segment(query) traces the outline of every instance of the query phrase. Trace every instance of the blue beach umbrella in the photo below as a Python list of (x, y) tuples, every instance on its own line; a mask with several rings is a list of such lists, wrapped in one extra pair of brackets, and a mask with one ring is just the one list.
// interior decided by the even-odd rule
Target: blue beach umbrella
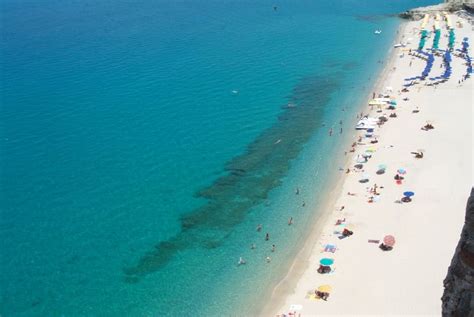
[(402, 194), (406, 197), (411, 197), (415, 195), (415, 193), (411, 191), (407, 191)]
[(320, 260), (320, 264), (324, 266), (329, 266), (333, 264), (334, 262), (334, 260), (329, 258), (324, 258)]
[(397, 173), (404, 175), (402, 174), (406, 174), (406, 170), (403, 168), (399, 168), (397, 172), (399, 172)]

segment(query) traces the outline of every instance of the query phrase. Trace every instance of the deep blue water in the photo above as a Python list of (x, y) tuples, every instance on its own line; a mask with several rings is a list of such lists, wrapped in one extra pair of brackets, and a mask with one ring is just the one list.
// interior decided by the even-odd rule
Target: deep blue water
[[(436, 3), (430, 0), (344, 0), (322, 1), (294, 0), (264, 1), (215, 0), (153, 1), (1, 1), (1, 30), (0, 251), (0, 315), (5, 316), (74, 316), (239, 315), (257, 311), (269, 290), (284, 272), (310, 227), (318, 206), (337, 172), (342, 142), (350, 131), (354, 116), (366, 96), (387, 53), (400, 20), (391, 15), (412, 7)], [(247, 266), (235, 266), (240, 255), (248, 261)], [(343, 135), (339, 135), (339, 120), (343, 120)], [(264, 242), (264, 232), (270, 232), (270, 242)], [(373, 34), (375, 28), (384, 30), (380, 37)], [(258, 233), (254, 228), (261, 222), (264, 231)], [(330, 139), (326, 133), (331, 126), (335, 132)], [(296, 219), (293, 226), (286, 225), (289, 217)], [(269, 255), (273, 258), (269, 265), (263, 260)], [(269, 252), (272, 244), (277, 246), (276, 253)], [(257, 250), (248, 248), (256, 242)], [(300, 186), (300, 195), (293, 193)]]

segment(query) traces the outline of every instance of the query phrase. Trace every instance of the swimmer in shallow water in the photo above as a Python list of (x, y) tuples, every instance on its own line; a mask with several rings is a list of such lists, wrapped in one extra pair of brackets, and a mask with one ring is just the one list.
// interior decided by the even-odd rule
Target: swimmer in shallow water
[(241, 257), (240, 256), (238, 263), (239, 267), (241, 265), (245, 265), (246, 263), (246, 261)]

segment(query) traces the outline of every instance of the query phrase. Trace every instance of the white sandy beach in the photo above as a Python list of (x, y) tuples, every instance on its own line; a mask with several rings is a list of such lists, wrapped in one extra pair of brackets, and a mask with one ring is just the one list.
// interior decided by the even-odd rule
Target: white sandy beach
[[(426, 86), (428, 79), (408, 88), (410, 92), (401, 92), (406, 78), (420, 75), (426, 64), (424, 60), (408, 55), (408, 49), (416, 50), (420, 37), (418, 33), (422, 21), (405, 22), (401, 29), (402, 40), (413, 39), (405, 48), (397, 48), (378, 87), (377, 93), (387, 92), (397, 100), (397, 106), (393, 111), (383, 107), (379, 113), (369, 107), (364, 113), (376, 118), (385, 115), (389, 120), (376, 130), (373, 138), (362, 138), (352, 153), (347, 150), (349, 174), (344, 174), (342, 184), (338, 189), (337, 199), (332, 200), (317, 242), (311, 240), (293, 264), (294, 269), (276, 289), (265, 310), (264, 315), (294, 314), (304, 316), (345, 315), (420, 315), (439, 316), (441, 312), (441, 299), (444, 279), (456, 247), (464, 220), (466, 202), (473, 184), (473, 77), (458, 85), (466, 70), (465, 60), (453, 55), (451, 79), (436, 86)], [(456, 34), (455, 49), (460, 49), (463, 37), (468, 37), (471, 45), (469, 53), (474, 56), (472, 25), (453, 14), (451, 18)], [(377, 243), (369, 243), (368, 240), (383, 240), (385, 235), (393, 235), (397, 241), (391, 251), (382, 251)], [(356, 156), (371, 148), (375, 151), (360, 171), (354, 168)], [(313, 298), (315, 289), (326, 284), (332, 286), (328, 301)], [(321, 274), (317, 272), (321, 258), (334, 258), (331, 274)], [(341, 240), (334, 232), (343, 230), (343, 226), (335, 226), (336, 220), (345, 218), (345, 225), (355, 233)], [(441, 57), (436, 57), (432, 71), (428, 77), (438, 76), (444, 72)], [(439, 49), (446, 49), (448, 44), (446, 21), (440, 21), (442, 33)], [(415, 193), (410, 203), (396, 203), (407, 190)], [(402, 183), (398, 185), (394, 178), (400, 168), (407, 170)], [(321, 252), (326, 244), (336, 244), (336, 252)], [(375, 174), (380, 164), (386, 165), (386, 172), (381, 175)], [(418, 160), (411, 152), (422, 149), (424, 157)], [(420, 129), (429, 121), (435, 128), (426, 132)], [(369, 174), (369, 183), (359, 183), (363, 174)], [(366, 131), (354, 131), (354, 142)], [(377, 184), (377, 196), (369, 192), (373, 185)], [(433, 37), (427, 40), (425, 48), (431, 48)], [(429, 21), (430, 28), (435, 23), (432, 16)], [(458, 20), (463, 22), (462, 28), (455, 24)], [(369, 203), (369, 196), (375, 197), (375, 202)], [(393, 87), (393, 92), (386, 91), (385, 87)], [(392, 113), (396, 113), (396, 118), (388, 117)], [(378, 143), (369, 143), (377, 137)]]

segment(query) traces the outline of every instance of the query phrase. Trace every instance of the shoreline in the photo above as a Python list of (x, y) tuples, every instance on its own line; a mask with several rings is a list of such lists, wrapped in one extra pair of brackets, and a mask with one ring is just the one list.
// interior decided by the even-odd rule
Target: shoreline
[[(310, 265), (309, 258), (317, 246), (316, 244), (322, 234), (324, 229), (334, 212), (334, 206), (338, 198), (341, 195), (347, 175), (335, 172), (334, 178), (331, 183), (333, 189), (329, 191), (327, 196), (317, 210), (313, 211), (319, 216), (315, 217), (308, 236), (304, 239), (305, 241), (300, 250), (296, 253), (295, 260), (293, 260), (285, 276), (279, 280), (275, 287), (272, 289), (270, 299), (257, 315), (261, 316), (275, 316), (280, 308), (273, 306), (272, 302), (282, 302), (289, 294), (289, 289), (294, 289), (298, 281)], [(401, 41), (403, 33), (409, 22), (399, 17), (400, 23), (397, 28), (397, 34), (392, 42), (386, 57), (386, 64), (380, 71), (372, 87), (371, 91), (380, 91), (384, 83), (391, 74), (391, 70), (396, 59), (397, 55), (393, 45)], [(346, 149), (355, 138), (354, 134), (347, 134), (340, 149)], [(369, 95), (359, 107), (359, 111), (366, 113), (369, 111), (368, 101), (372, 99)], [(343, 161), (344, 170), (351, 165), (351, 156), (349, 152), (347, 156)], [(354, 120), (354, 125), (358, 120)]]
[[(355, 206), (360, 208), (354, 208), (351, 205), (350, 209), (356, 209), (357, 213), (361, 212), (362, 216), (354, 213), (348, 213), (346, 209), (343, 213), (334, 211), (337, 205), (344, 206), (347, 202), (347, 197), (341, 193), (347, 191), (346, 187), (352, 188), (356, 186), (362, 186), (358, 184), (355, 186), (352, 172), (349, 174), (345, 174), (336, 181), (336, 185), (322, 204), (320, 208), (322, 212), (320, 216), (316, 219), (311, 232), (307, 238), (301, 250), (297, 254), (296, 258), (291, 265), (289, 270), (285, 277), (281, 279), (273, 290), (270, 299), (266, 303), (260, 315), (265, 316), (275, 316), (276, 314), (288, 311), (290, 303), (305, 306), (313, 305), (313, 303), (308, 304), (308, 299), (304, 298), (305, 291), (304, 287), (306, 286), (307, 291), (309, 287), (308, 278), (303, 281), (303, 277), (313, 277), (313, 282), (312, 280), (311, 287), (313, 288), (320, 284), (332, 283), (340, 282), (343, 286), (347, 283), (353, 285), (349, 282), (352, 280), (358, 281), (357, 286), (364, 282), (359, 281), (357, 277), (349, 276), (341, 277), (335, 282), (334, 279), (338, 279), (338, 277), (334, 277), (326, 278), (317, 274), (313, 274), (316, 269), (312, 270), (309, 270), (310, 266), (317, 266), (317, 259), (312, 259), (321, 256), (319, 251), (315, 250), (319, 247), (318, 241), (325, 240), (330, 236), (330, 232), (334, 230), (334, 225), (330, 222), (332, 217), (339, 215), (341, 219), (343, 217), (358, 218), (359, 221), (355, 221), (357, 230), (363, 231), (367, 231), (368, 223), (372, 223), (376, 222), (378, 226), (393, 227), (393, 231), (399, 230), (405, 231), (407, 226), (408, 228), (410, 223), (407, 224), (403, 223), (398, 219), (399, 215), (394, 213), (392, 222), (396, 222), (399, 228), (391, 223), (386, 223), (382, 220), (375, 221), (370, 217), (379, 217), (381, 216), (368, 215), (366, 209), (371, 209), (368, 207), (362, 207), (360, 204)], [(391, 86), (396, 87), (395, 90), (399, 89), (398, 87), (402, 81), (402, 78), (406, 78), (411, 73), (413, 73), (413, 68), (408, 68), (407, 66), (403, 66), (403, 62), (410, 57), (402, 59), (398, 59), (399, 50), (394, 48), (393, 45), (387, 55), (387, 63), (378, 76), (377, 80), (374, 85), (374, 91), (379, 92), (383, 91), (384, 86)], [(364, 307), (363, 305), (371, 305), (368, 301), (364, 302), (363, 298), (358, 302), (354, 302), (357, 300), (347, 297), (352, 292), (356, 291), (353, 288), (350, 293), (347, 289), (351, 289), (350, 285), (345, 287), (346, 292), (346, 301), (339, 301), (339, 303), (331, 303), (332, 299), (329, 300), (331, 302), (324, 303), (315, 302), (313, 309), (309, 313), (310, 315), (318, 313), (318, 315), (325, 314), (339, 314), (347, 310), (353, 313), (367, 313), (368, 307)], [(416, 100), (415, 105), (423, 106), (424, 107), (428, 104), (435, 104), (439, 105), (440, 101), (434, 96), (436, 91), (438, 93), (453, 89), (452, 84), (445, 84), (445, 86), (441, 85), (438, 91), (436, 86), (433, 88), (426, 88), (429, 86), (421, 86), (413, 88), (413, 91), (405, 96), (410, 96), (410, 100), (408, 103), (412, 104), (411, 99)], [(405, 21), (403, 19), (398, 27), (398, 34), (395, 38), (394, 43), (398, 43), (403, 38), (404, 34), (410, 31), (415, 32), (418, 22), (414, 21)], [(377, 137), (384, 139), (386, 135), (387, 139), (392, 139), (388, 144), (396, 144), (400, 141), (394, 135), (402, 133), (406, 126), (400, 126), (398, 123), (401, 119), (395, 119), (393, 124), (398, 124), (402, 130), (396, 130), (396, 132), (392, 131), (392, 135), (387, 135), (387, 133), (391, 133), (384, 127), (381, 131), (377, 131)], [(372, 309), (371, 313), (375, 313), (380, 314), (380, 310), (386, 313), (393, 313), (402, 309), (403, 313), (407, 313), (401, 308), (395, 305), (402, 306), (406, 303), (403, 301), (395, 301), (395, 304), (391, 305), (384, 305), (393, 307), (391, 312), (388, 308), (380, 305), (381, 304), (374, 304), (373, 307), (379, 306), (378, 310), (374, 308), (369, 308)], [(448, 229), (451, 229), (449, 237), (452, 240), (459, 236), (459, 232), (454, 232), (456, 222), (462, 221), (462, 217), (459, 216), (459, 211), (463, 217), (463, 207), (456, 211), (456, 218), (451, 220), (449, 224), (453, 225)], [(421, 304), (415, 303), (416, 309), (410, 308), (415, 310), (416, 313), (426, 313), (426, 311), (432, 312), (432, 310), (436, 310), (433, 306), (433, 302), (427, 300)], [(380, 251), (366, 251), (365, 248), (368, 248), (366, 240), (364, 245), (363, 239), (358, 237), (354, 239), (350, 240), (353, 248), (359, 248), (358, 251), (365, 252), (375, 252)], [(432, 192), (431, 184), (423, 185), (416, 179), (416, 175), (421, 174), (426, 171), (413, 165), (414, 176), (409, 175), (415, 179), (413, 186), (418, 185), (417, 191), (426, 187), (431, 188)], [(353, 256), (352, 254), (343, 254), (345, 250), (342, 250), (333, 255), (338, 259), (338, 256), (345, 257), (344, 264), (351, 260)], [(465, 173), (469, 175), (463, 177), (459, 174), (460, 183), (472, 184), (472, 180), (467, 180), (471, 173)], [(361, 106), (361, 110), (374, 116), (375, 111), (368, 108), (368, 99), (365, 106)], [(345, 168), (350, 167), (354, 153), (348, 153), (346, 160)], [(443, 118), (443, 114), (439, 112), (441, 110), (432, 110), (430, 114), (432, 116), (438, 116), (442, 120), (449, 120)], [(468, 165), (470, 161), (469, 159), (469, 155), (463, 155), (468, 157), (461, 157), (455, 159), (462, 160), (463, 165)], [(407, 246), (404, 251), (414, 257), (417, 251)], [(412, 122), (418, 119), (412, 115), (407, 115), (411, 117), (405, 119), (409, 121), (407, 125), (411, 126), (416, 123)], [(394, 285), (400, 280), (403, 280), (404, 275), (390, 279)], [(430, 270), (436, 273), (439, 278), (440, 270), (442, 271), (443, 267), (436, 266), (437, 267)], [(456, 200), (456, 204), (464, 204), (466, 196), (461, 198)], [(402, 166), (411, 168), (412, 163), (401, 160), (403, 162)], [(416, 65), (416, 69), (421, 69), (424, 64), (417, 60), (413, 62), (420, 64)], [(441, 150), (436, 148), (436, 144), (429, 144), (433, 152), (439, 151)], [(456, 137), (448, 132), (443, 135), (444, 138), (451, 138)], [(450, 245), (446, 244), (443, 249), (444, 253), (448, 254)], [(414, 40), (410, 47), (414, 47), (417, 43), (418, 39), (416, 36), (413, 36)], [(390, 156), (386, 156), (383, 163), (388, 163), (389, 159), (393, 158)], [(436, 216), (443, 220), (442, 209)], [(466, 27), (461, 31), (468, 32), (469, 23), (465, 23)], [(443, 99), (446, 103), (449, 99), (449, 95), (443, 95)], [(441, 159), (437, 159), (442, 161), (440, 162), (436, 162), (435, 166), (438, 168), (439, 164), (445, 164)], [(422, 142), (435, 142), (424, 139), (425, 135), (422, 135)], [(377, 147), (381, 147), (386, 142), (381, 142), (377, 143)], [(353, 246), (355, 239), (359, 239), (357, 242), (361, 245)], [(392, 205), (387, 205), (387, 208), (396, 209), (393, 203)], [(338, 270), (334, 275), (345, 275)], [(456, 122), (456, 118), (450, 118), (451, 123)], [(411, 216), (407, 215), (407, 219), (404, 221), (411, 221)], [(317, 304), (321, 306), (317, 306), (322, 310), (314, 310)], [(361, 272), (365, 272), (365, 267), (360, 267)], [(368, 234), (373, 236), (372, 230), (368, 230)], [(454, 250), (456, 243), (452, 244), (452, 253)], [(467, 100), (472, 100), (472, 92), (470, 99), (468, 94)], [(379, 203), (377, 204), (372, 204), (372, 209), (376, 205), (382, 205)], [(367, 273), (371, 277), (372, 272), (369, 270)], [(467, 121), (467, 131), (469, 131), (469, 124)], [(387, 261), (381, 255), (382, 259), (379, 261)], [(428, 94), (427, 90), (432, 90), (434, 91)], [(425, 284), (433, 284), (433, 282), (425, 282)], [(382, 287), (375, 282), (374, 282), (375, 286)], [(404, 110), (405, 104), (399, 109)], [(441, 125), (441, 122), (436, 121), (436, 124)], [(437, 285), (443, 281), (441, 280), (437, 280), (438, 284)], [(376, 295), (382, 298), (383, 301), (384, 299), (382, 295)], [(394, 72), (394, 65), (398, 66)], [(462, 39), (465, 36), (457, 35)], [(417, 239), (411, 242), (416, 244)], [(384, 152), (385, 148), (380, 150), (380, 152)], [(440, 183), (439, 186), (442, 187), (444, 183)], [(450, 196), (443, 198), (449, 200)], [(423, 93), (419, 93), (421, 89), (423, 89)], [(367, 167), (371, 165), (371, 163), (367, 163)], [(392, 294), (402, 297), (400, 294)], [(417, 221), (423, 222), (422, 218)], [(459, 45), (459, 40), (456, 46), (457, 48)], [(344, 263), (338, 260), (337, 259), (338, 263)], [(411, 274), (405, 272), (404, 274), (409, 275)], [(467, 85), (472, 85), (470, 81)], [(357, 149), (359, 149), (360, 145), (357, 145)], [(461, 192), (465, 188), (460, 188)], [(432, 208), (432, 206), (427, 203), (426, 204)], [(338, 302), (335, 298), (333, 302)], [(459, 65), (458, 70), (462, 69)], [(456, 80), (448, 81), (451, 83)], [(347, 303), (348, 307), (343, 306)], [(399, 74), (404, 72), (408, 74)], [(385, 189), (383, 190), (388, 192), (390, 191)], [(438, 259), (434, 258), (432, 259), (436, 261)], [(375, 231), (380, 230), (378, 227)], [(395, 91), (391, 94), (395, 95)], [(472, 135), (472, 127), (471, 129), (471, 137)], [(460, 174), (460, 170), (456, 172)], [(376, 183), (380, 183), (378, 179)], [(442, 196), (442, 192), (438, 194)], [(381, 254), (377, 253), (377, 257)], [(450, 261), (450, 257), (446, 260)], [(317, 280), (314, 279), (318, 275)], [(410, 313), (414, 313), (411, 309)], [(308, 313), (304, 310), (304, 314)], [(444, 222), (441, 219), (441, 224)], [(457, 91), (463, 92), (459, 89)], [(447, 272), (447, 265), (445, 269)], [(412, 32), (408, 35), (411, 36)], [(443, 41), (447, 41), (444, 38)], [(408, 50), (408, 47), (404, 50)], [(410, 58), (413, 61), (413, 57)], [(439, 72), (437, 69), (435, 72)], [(396, 161), (400, 163), (400, 160)], [(423, 160), (424, 162), (429, 160)], [(432, 233), (436, 235), (436, 232)], [(381, 292), (383, 289), (379, 289)], [(420, 124), (419, 122), (415, 124)], [(395, 157), (397, 158), (401, 155)], [(411, 239), (416, 239), (415, 237)], [(443, 241), (438, 241), (442, 243)], [(350, 309), (351, 306), (353, 310)], [(323, 305), (326, 304), (326, 307)], [(445, 32), (443, 28), (443, 32)], [(435, 184), (436, 180), (434, 180)], [(363, 210), (359, 209), (363, 208)], [(400, 234), (396, 237), (400, 236)]]

